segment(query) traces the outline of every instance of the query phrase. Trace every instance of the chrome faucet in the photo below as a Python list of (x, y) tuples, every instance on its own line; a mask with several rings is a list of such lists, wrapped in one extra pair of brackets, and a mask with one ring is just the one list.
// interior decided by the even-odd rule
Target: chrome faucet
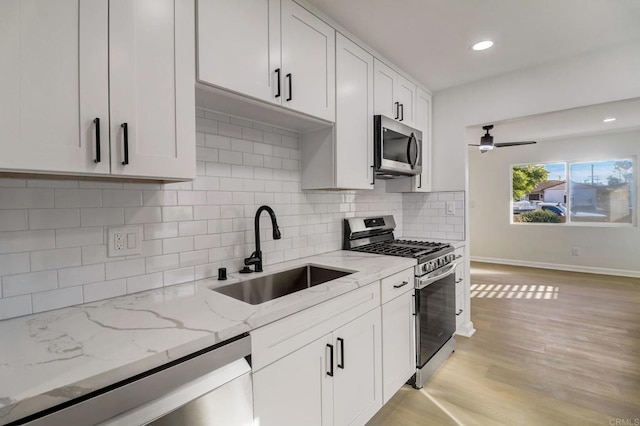
[(261, 213), (265, 211), (269, 214), (272, 224), (273, 238), (274, 240), (281, 239), (281, 235), (273, 209), (266, 205), (262, 205), (258, 209), (255, 215), (254, 223), (255, 229), (255, 237), (256, 249), (249, 257), (244, 259), (244, 263), (246, 266), (238, 272), (243, 273), (248, 273), (252, 272), (248, 265), (255, 265), (254, 272), (262, 272), (262, 254), (260, 244), (259, 222)]

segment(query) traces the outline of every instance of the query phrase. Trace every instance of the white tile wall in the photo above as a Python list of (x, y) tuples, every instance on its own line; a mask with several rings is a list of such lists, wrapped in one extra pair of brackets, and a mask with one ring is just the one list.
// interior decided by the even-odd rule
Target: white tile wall
[[(417, 194), (404, 194), (402, 203), (404, 236), (409, 237), (441, 239), (456, 240), (464, 240), (465, 236), (464, 219), (464, 191), (448, 192)], [(446, 201), (455, 201), (455, 215), (446, 215)]]
[[(0, 179), (0, 320), (22, 315), (218, 275), (216, 270), (223, 265), (231, 271), (240, 269), (243, 260), (254, 250), (253, 220), (256, 209), (262, 204), (268, 204), (275, 210), (283, 239), (274, 242), (266, 215), (260, 220), (260, 230), (264, 260), (267, 264), (340, 249), (342, 241), (342, 219), (348, 216), (376, 214), (395, 214), (401, 232), (407, 195), (385, 193), (384, 181), (377, 181), (375, 191), (300, 191), (300, 150), (296, 133), (211, 112), (197, 110), (197, 179), (191, 182), (169, 184), (39, 179)], [(108, 258), (105, 242), (107, 226), (126, 224), (143, 225), (142, 255)]]

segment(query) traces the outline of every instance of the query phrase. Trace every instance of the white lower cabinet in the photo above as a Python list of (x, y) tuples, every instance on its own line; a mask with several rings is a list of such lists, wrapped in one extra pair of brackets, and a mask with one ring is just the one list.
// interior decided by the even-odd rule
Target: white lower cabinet
[(413, 300), (413, 281), (414, 271), (412, 267), (384, 278), (379, 282), (373, 283), (259, 328), (251, 332), (255, 424), (262, 426), (315, 425), (326, 426), (365, 425), (415, 372), (415, 326)]
[(317, 426), (331, 424), (331, 403), (332, 399), (330, 393), (333, 378), (326, 374), (327, 368), (328, 350), (327, 346), (331, 341), (331, 335), (327, 335), (301, 348), (272, 364), (253, 374), (254, 410), (254, 424), (262, 426), (275, 425), (281, 426), (290, 425), (300, 425)]
[(383, 403), (387, 402), (415, 372), (416, 368), (415, 335), (415, 320), (413, 314), (413, 291), (409, 291), (382, 305), (382, 342), (383, 370)]
[(254, 373), (253, 377), (255, 422), (263, 426), (335, 425), (363, 425), (382, 407), (381, 352), (381, 327), (380, 308), (378, 307), (327, 334)]

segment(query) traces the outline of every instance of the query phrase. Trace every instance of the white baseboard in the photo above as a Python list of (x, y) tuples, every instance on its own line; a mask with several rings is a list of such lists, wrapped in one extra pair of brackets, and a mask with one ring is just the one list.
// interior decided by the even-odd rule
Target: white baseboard
[(463, 324), (457, 329), (455, 334), (460, 336), (467, 337), (471, 337), (475, 332), (476, 331), (471, 321), (469, 321)]
[(476, 256), (471, 256), (469, 260), (477, 262), (519, 266), (566, 271), (617, 276), (640, 278), (640, 271), (636, 271), (620, 269), (616, 269), (593, 267), (572, 265), (548, 263), (507, 259), (482, 257)]

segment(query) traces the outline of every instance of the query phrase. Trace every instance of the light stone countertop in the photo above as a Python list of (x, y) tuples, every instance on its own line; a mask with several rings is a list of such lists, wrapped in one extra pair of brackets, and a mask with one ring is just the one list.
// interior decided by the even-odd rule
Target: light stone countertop
[[(336, 251), (324, 254), (266, 266), (263, 273), (246, 275), (229, 274), (229, 280), (208, 279), (8, 320), (0, 321), (0, 426), (112, 384), (259, 327), (333, 298), (415, 265), (416, 261), (412, 259), (344, 251)], [(300, 266), (309, 263), (357, 272), (341, 278), (258, 305), (251, 305), (210, 290), (209, 288)]]

